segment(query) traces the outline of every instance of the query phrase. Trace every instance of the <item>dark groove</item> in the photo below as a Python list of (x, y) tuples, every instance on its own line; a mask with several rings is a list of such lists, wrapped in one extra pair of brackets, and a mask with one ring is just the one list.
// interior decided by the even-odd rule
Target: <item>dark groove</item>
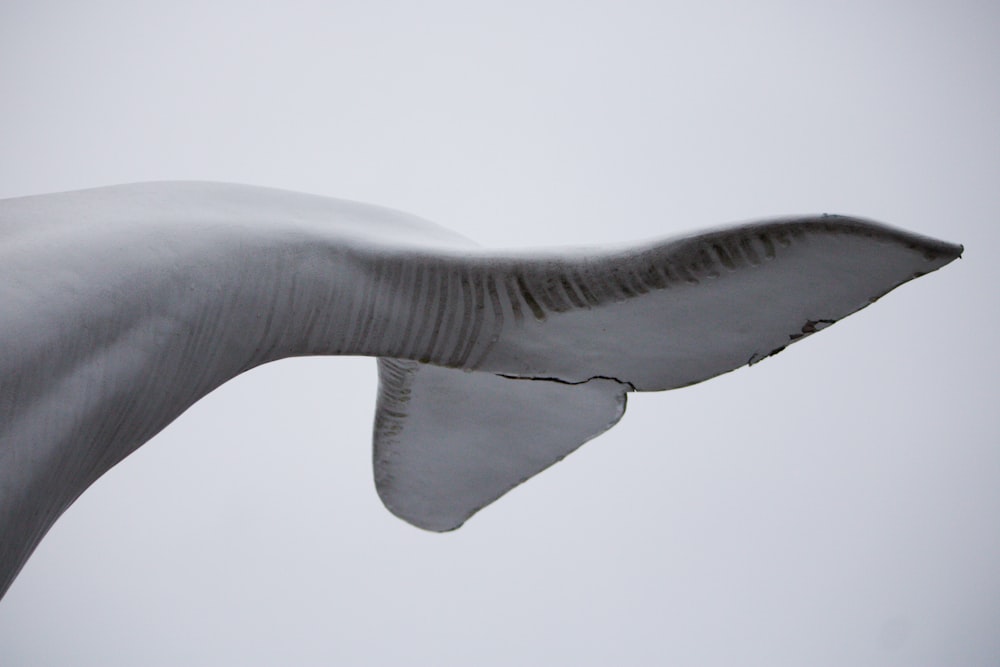
[[(423, 293), (423, 272), (420, 264), (415, 261), (411, 262), (414, 275), (411, 298), (408, 301), (409, 311), (406, 322), (402, 332), (402, 338), (400, 342), (400, 356), (410, 357), (415, 353), (414, 345), (416, 337), (413, 330), (416, 324), (416, 318), (422, 304), (421, 304)], [(410, 343), (408, 347), (406, 345), (406, 340)]]
[(394, 263), (390, 273), (389, 288), (389, 299), (380, 312), (382, 323), (375, 346), (381, 351), (392, 353), (396, 348), (396, 339), (398, 332), (395, 326), (396, 320), (395, 316), (400, 306), (400, 299), (404, 297), (407, 291), (405, 276), (409, 263), (398, 264)]
[(583, 309), (587, 307), (586, 303), (573, 286), (569, 276), (561, 273), (560, 278), (561, 285), (567, 297), (574, 306), (579, 309)]
[(579, 381), (570, 381), (555, 377), (537, 377), (512, 375), (500, 373), (496, 373), (497, 376), (512, 380), (525, 381), (535, 381), (552, 382), (566, 385), (575, 386), (581, 385), (594, 380), (600, 379), (609, 380), (628, 387), (630, 391), (638, 391), (634, 385), (628, 381), (609, 376), (599, 375), (595, 375)]
[(679, 264), (675, 266), (675, 267), (678, 274), (683, 281), (691, 285), (696, 285), (700, 283), (697, 277), (683, 265)]
[(512, 311), (513, 316), (516, 324), (522, 324), (524, 315), (521, 308), (519, 294), (515, 285), (513, 275), (508, 273), (504, 278), (504, 286)]
[(532, 294), (529, 290), (522, 273), (519, 270), (516, 274), (515, 279), (521, 294), (526, 304), (532, 312), (536, 320), (543, 321), (547, 318), (544, 311), (539, 305)]
[(596, 306), (601, 304), (601, 302), (590, 290), (587, 286), (587, 282), (581, 274), (579, 270), (574, 270), (572, 273), (572, 277), (573, 281), (586, 303), (591, 306)]
[(745, 237), (740, 239), (739, 246), (743, 251), (743, 253), (752, 266), (759, 266), (762, 262), (761, 258), (754, 247), (752, 238)]
[(363, 302), (365, 306), (361, 330), (358, 339), (355, 344), (355, 349), (362, 349), (362, 346), (367, 347), (367, 344), (371, 337), (371, 333), (373, 328), (377, 304), (381, 292), (380, 288), (384, 278), (384, 271), (383, 267), (385, 262), (382, 258), (378, 257), (373, 261), (373, 270), (371, 276), (371, 288)]
[(736, 264), (726, 248), (724, 246), (720, 241), (719, 243), (714, 243), (712, 247), (718, 257), (720, 262), (728, 269), (732, 271), (737, 268)]
[(480, 271), (474, 271), (470, 276), (472, 287), (472, 301), (468, 308), (473, 311), (471, 331), (466, 339), (460, 337), (461, 347), (455, 365), (465, 367), (477, 342), (478, 342), (485, 319), (485, 292), (483, 283), (484, 279)]
[(350, 353), (356, 353), (357, 349), (357, 345), (364, 327), (364, 315), (368, 304), (371, 299), (371, 290), (373, 279), (371, 274), (377, 267), (377, 262), (371, 271), (365, 271), (361, 294), (352, 305), (352, 318), (351, 320), (353, 324), (350, 328), (350, 332), (346, 339), (346, 350)]
[(593, 263), (589, 263), (583, 270), (584, 272), (580, 283), (588, 285), (595, 300), (595, 305), (599, 305), (611, 301), (617, 300), (618, 294), (609, 276), (603, 275)]
[(667, 286), (663, 275), (657, 269), (653, 263), (649, 263), (645, 268), (639, 270), (637, 273), (638, 278), (642, 281), (644, 285), (656, 290), (663, 289)]
[(630, 287), (636, 294), (641, 295), (648, 293), (650, 291), (650, 287), (643, 281), (638, 271), (631, 267), (626, 269), (626, 280)]
[(673, 285), (681, 282), (681, 278), (676, 275), (671, 269), (670, 260), (666, 260), (657, 266), (658, 269), (663, 276), (666, 282), (666, 287), (668, 288)]
[[(490, 328), (490, 334), (480, 346), (475, 358), (471, 363), (467, 361), (462, 363), (468, 368), (477, 369), (498, 340), (505, 320), (501, 300), (499, 295), (495, 276), (492, 271), (487, 271), (485, 275), (485, 286), (492, 308), (492, 324)], [(469, 352), (470, 356), (479, 340), (475, 339), (470, 342)]]
[(439, 264), (436, 272), (440, 276), (439, 281), (438, 298), (436, 304), (436, 312), (434, 324), (431, 330), (431, 338), (427, 345), (423, 354), (419, 360), (425, 364), (438, 358), (434, 355), (440, 337), (446, 314), (448, 313), (448, 299), (451, 280), (445, 267)]
[(761, 233), (757, 235), (763, 245), (766, 259), (770, 260), (776, 257), (774, 244), (770, 237), (765, 233)]
[(478, 303), (474, 296), (472, 280), (472, 267), (463, 267), (459, 269), (460, 290), (462, 301), (460, 305), (462, 317), (456, 340), (449, 359), (449, 364), (453, 366), (460, 364), (462, 359), (465, 355), (466, 341), (475, 337), (469, 332), (476, 328), (476, 323), (481, 321), (482, 312), (477, 308)]
[(393, 354), (398, 354), (403, 346), (408, 334), (406, 330), (398, 325), (403, 323), (403, 318), (410, 316), (409, 302), (418, 299), (418, 294), (414, 291), (413, 280), (416, 270), (416, 265), (412, 262), (403, 262), (398, 272), (398, 284), (396, 288), (398, 293), (393, 300), (392, 305), (387, 318), (395, 324), (389, 327), (392, 331), (390, 337), (386, 339), (384, 346), (387, 351)]
[(699, 250), (698, 257), (705, 275), (710, 278), (717, 278), (721, 275), (716, 268), (716, 263), (706, 247), (702, 246)]
[(417, 329), (411, 354), (405, 355), (409, 358), (417, 358), (422, 359), (426, 357), (426, 340), (431, 336), (435, 318), (435, 309), (437, 305), (435, 296), (440, 288), (440, 283), (443, 279), (442, 272), (427, 261), (421, 264), (421, 270), (427, 277), (422, 293), (424, 297), (417, 319)]
[(611, 267), (609, 284), (610, 283), (615, 297), (623, 296), (627, 298), (633, 298), (637, 295), (628, 285), (626, 280), (620, 274), (621, 269), (617, 267)]
[(570, 303), (564, 297), (558, 283), (559, 279), (557, 275), (550, 275), (542, 278), (540, 288), (535, 292), (541, 297), (542, 305), (548, 310), (555, 312), (565, 312), (571, 309)]

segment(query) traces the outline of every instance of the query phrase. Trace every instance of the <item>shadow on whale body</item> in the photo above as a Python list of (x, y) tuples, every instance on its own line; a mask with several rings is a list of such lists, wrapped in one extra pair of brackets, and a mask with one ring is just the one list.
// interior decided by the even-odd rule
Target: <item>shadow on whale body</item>
[(544, 250), (531, 253), (485, 251), (444, 228), (403, 213), (347, 201), (241, 185), (187, 182), (134, 184), (0, 201), (0, 560), (0, 594), (6, 590), (49, 527), (87, 487), (207, 393), (245, 370), (281, 358), (311, 354), (377, 356), (380, 384), (375, 421), (373, 463), (377, 491), (389, 511), (419, 527), (440, 532), (455, 529), (481, 508), (614, 425), (624, 413), (627, 392), (680, 388), (759, 361), (874, 302), (891, 289), (959, 258), (963, 248), (860, 219), (826, 215), (747, 223), (683, 237), (609, 249)]

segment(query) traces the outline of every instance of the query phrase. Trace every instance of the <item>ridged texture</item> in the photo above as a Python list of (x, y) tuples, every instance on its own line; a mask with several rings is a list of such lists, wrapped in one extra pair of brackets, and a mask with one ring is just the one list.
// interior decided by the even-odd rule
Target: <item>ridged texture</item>
[(609, 379), (597, 379), (576, 386), (546, 380), (512, 380), (490, 373), (449, 369), (412, 362), (381, 358), (379, 362), (380, 386), (374, 432), (373, 464), (376, 488), (388, 510), (418, 527), (436, 531), (454, 530), (472, 514), (614, 425), (624, 413), (626, 386)]
[[(445, 254), (430, 256), (421, 254), (363, 259), (359, 262), (369, 267), (363, 285), (353, 302), (348, 320), (354, 323), (332, 344), (332, 353), (363, 353), (430, 363), (454, 368), (479, 369), (505, 333), (510, 337), (527, 323), (543, 323), (562, 314), (626, 302), (659, 291), (695, 290), (729, 275), (758, 270), (825, 238), (855, 238), (905, 248), (924, 258), (926, 265), (869, 295), (873, 299), (899, 284), (952, 260), (961, 248), (838, 215), (732, 227), (686, 239), (663, 242), (621, 252), (593, 251), (527, 259), (517, 257)], [(337, 310), (343, 304), (334, 302), (329, 309)]]
[[(416, 362), (385, 358), (379, 358), (378, 363), (379, 385), (374, 426), (374, 442), (397, 443), (409, 412), (408, 406), (412, 393), (411, 388), (420, 364)], [(374, 456), (376, 485), (391, 483), (391, 471), (382, 464), (388, 463), (388, 451), (376, 452)]]

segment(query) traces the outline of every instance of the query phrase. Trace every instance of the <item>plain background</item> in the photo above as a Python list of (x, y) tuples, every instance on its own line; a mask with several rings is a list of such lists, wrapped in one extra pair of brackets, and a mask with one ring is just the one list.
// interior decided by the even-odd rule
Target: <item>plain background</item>
[(774, 215), (828, 212), (861, 215), (966, 245), (966, 257), (766, 362), (681, 391), (632, 396), (622, 424), (445, 536), (422, 532), (390, 516), (375, 497), (369, 463), (376, 366), (372, 359), (314, 358), (280, 362), (254, 370), (216, 391), (94, 486), (57, 522), (0, 605), (0, 662), (6, 667), (62, 665), (1000, 665), (1000, 422), (997, 406), (1000, 167), (1000, 7), (990, 0), (797, 2), (506, 1), (70, 2), (4, 0), (0, 7), (0, 198), (157, 178), (206, 179), (267, 185), (371, 202), (414, 212), (494, 248), (616, 243)]

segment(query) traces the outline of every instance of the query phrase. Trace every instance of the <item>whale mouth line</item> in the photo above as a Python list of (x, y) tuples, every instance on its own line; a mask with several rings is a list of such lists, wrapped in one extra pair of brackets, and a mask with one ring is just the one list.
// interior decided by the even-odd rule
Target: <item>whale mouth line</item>
[(503, 373), (495, 373), (496, 376), (512, 380), (528, 381), (549, 382), (559, 383), (564, 385), (577, 386), (586, 384), (594, 380), (605, 380), (615, 382), (627, 388), (627, 391), (636, 392), (640, 391), (632, 382), (614, 377), (605, 375), (594, 375), (584, 379), (576, 381), (568, 380), (556, 377), (546, 376), (540, 376), (522, 375)]

